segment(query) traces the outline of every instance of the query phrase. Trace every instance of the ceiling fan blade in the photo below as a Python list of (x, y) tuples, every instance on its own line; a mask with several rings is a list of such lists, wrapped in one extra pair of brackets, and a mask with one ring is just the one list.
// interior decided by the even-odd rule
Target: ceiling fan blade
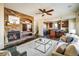
[(41, 13), (34, 13), (37, 14), (43, 14)]
[(45, 8), (44, 10), (43, 8), (43, 12), (46, 12)]
[(38, 10), (41, 11), (42, 13), (45, 12), (41, 9)]
[(51, 12), (55, 10), (53, 9), (49, 10), (46, 12)]
[(48, 15), (52, 15), (52, 14), (47, 12), (46, 14)]

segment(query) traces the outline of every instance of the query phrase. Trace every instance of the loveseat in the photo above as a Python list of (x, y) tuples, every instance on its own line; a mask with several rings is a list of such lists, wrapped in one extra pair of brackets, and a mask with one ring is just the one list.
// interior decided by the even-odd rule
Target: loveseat
[[(78, 35), (75, 35), (75, 34), (67, 34), (66, 37), (62, 37), (62, 39), (64, 39), (64, 40), (62, 40), (61, 39), (58, 42), (57, 46), (56, 46), (55, 50), (52, 52), (52, 55), (56, 55), (56, 56), (62, 56), (62, 55), (65, 56), (66, 55), (66, 56), (76, 56), (79, 55), (79, 38)], [(67, 40), (65, 40), (66, 38)], [(65, 41), (67, 41), (65, 42)], [(67, 37), (67, 38), (66, 37)], [(64, 40), (65, 40), (65, 41)]]

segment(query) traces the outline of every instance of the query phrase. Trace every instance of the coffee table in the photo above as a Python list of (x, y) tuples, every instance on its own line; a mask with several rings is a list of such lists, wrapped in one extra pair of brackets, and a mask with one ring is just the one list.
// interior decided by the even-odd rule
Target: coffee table
[(52, 46), (52, 42), (51, 39), (43, 38), (38, 38), (37, 40), (36, 38), (35, 45), (36, 45), (35, 49), (38, 50), (43, 53), (46, 53), (51, 46)]

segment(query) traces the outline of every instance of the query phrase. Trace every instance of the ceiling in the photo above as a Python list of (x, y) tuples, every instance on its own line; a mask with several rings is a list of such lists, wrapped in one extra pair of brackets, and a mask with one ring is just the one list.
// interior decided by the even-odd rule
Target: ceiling
[(78, 9), (79, 4), (75, 3), (7, 3), (3, 5), (8, 8), (9, 8), (22, 13), (33, 16), (38, 16), (34, 13), (38, 13), (40, 11), (37, 9), (48, 9), (46, 10), (54, 9), (53, 13), (52, 11), (52, 16), (48, 16), (51, 18), (52, 17), (63, 17), (67, 16), (72, 17), (74, 16), (74, 12)]

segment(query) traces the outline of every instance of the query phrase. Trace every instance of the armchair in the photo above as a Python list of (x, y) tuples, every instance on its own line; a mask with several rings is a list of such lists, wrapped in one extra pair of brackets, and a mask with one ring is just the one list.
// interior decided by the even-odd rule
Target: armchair
[(5, 49), (9, 51), (10, 51), (12, 56), (27, 56), (27, 52), (26, 51), (22, 53), (20, 53), (16, 50), (16, 46), (13, 47)]

